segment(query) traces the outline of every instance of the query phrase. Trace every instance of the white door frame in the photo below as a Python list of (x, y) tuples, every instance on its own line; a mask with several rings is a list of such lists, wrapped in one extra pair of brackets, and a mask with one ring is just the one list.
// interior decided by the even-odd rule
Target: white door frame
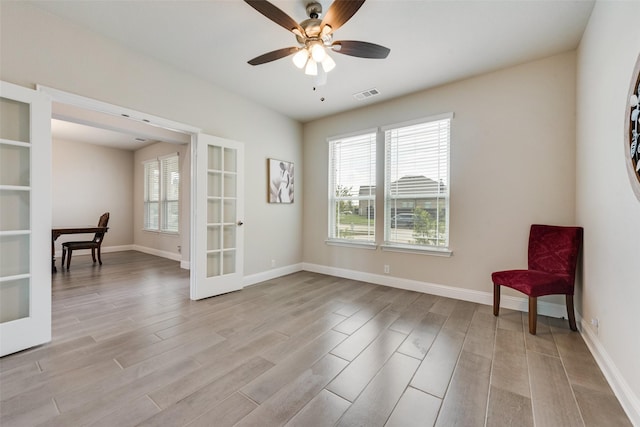
[(201, 133), (201, 129), (193, 126), (152, 115), (127, 108), (85, 97), (42, 85), (36, 85), (36, 89), (49, 95), (54, 102), (70, 105), (88, 110), (95, 111), (116, 116), (123, 116), (158, 127), (191, 135), (191, 154), (190, 187), (191, 198), (190, 203), (190, 224), (189, 237), (190, 253), (189, 258), (190, 270), (190, 294), (195, 295), (197, 265), (194, 261), (196, 252), (194, 247), (196, 234), (196, 158), (198, 134)]

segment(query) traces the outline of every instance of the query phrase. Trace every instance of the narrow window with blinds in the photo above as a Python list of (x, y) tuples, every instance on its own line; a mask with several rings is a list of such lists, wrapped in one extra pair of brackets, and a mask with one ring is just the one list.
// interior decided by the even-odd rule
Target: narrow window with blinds
[(144, 230), (172, 233), (177, 233), (179, 230), (179, 157), (175, 154), (144, 162)]
[(450, 126), (452, 113), (416, 122), (383, 128), (385, 139), (385, 201), (385, 245), (400, 246), (448, 251), (449, 245), (449, 193), (450, 189), (449, 172)]
[(159, 161), (157, 159), (144, 162), (144, 229), (148, 230), (159, 231), (159, 223), (160, 187), (160, 166)]
[(372, 131), (365, 133), (347, 137), (333, 138), (329, 140), (329, 241), (338, 241), (358, 243), (375, 244), (375, 230), (376, 132)]

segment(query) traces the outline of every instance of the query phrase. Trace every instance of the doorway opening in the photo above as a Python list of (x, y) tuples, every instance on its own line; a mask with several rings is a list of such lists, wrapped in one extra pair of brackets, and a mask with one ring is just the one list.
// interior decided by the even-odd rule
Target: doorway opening
[[(193, 239), (192, 220), (195, 208), (193, 195), (195, 191), (193, 154), (199, 129), (129, 109), (38, 85), (38, 90), (50, 95), (52, 102), (53, 188), (52, 217), (54, 226), (72, 226), (75, 222), (92, 221), (105, 211), (112, 212), (103, 252), (134, 250), (179, 261), (182, 268), (190, 270)], [(144, 162), (170, 153), (177, 154), (180, 166), (179, 232), (165, 233), (144, 230)], [(55, 242), (54, 252), (59, 260), (61, 238)], [(190, 286), (195, 285), (191, 276)]]

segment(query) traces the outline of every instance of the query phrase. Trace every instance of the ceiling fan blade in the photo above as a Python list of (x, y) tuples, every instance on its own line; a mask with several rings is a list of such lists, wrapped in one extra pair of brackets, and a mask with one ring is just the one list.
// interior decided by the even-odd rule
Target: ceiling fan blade
[(387, 57), (390, 52), (390, 49), (383, 46), (367, 42), (346, 40), (332, 42), (332, 49), (337, 52), (346, 55), (364, 58), (379, 59), (383, 59)]
[(326, 33), (330, 33), (336, 30), (346, 22), (355, 14), (365, 1), (366, 0), (335, 0), (328, 9), (321, 23), (321, 28), (328, 24), (331, 30)]
[(248, 61), (249, 65), (259, 65), (280, 59), (295, 53), (302, 48), (296, 47), (289, 47), (272, 51), (259, 56)]
[(300, 25), (283, 11), (271, 3), (265, 0), (245, 0), (245, 2), (266, 17), (289, 31), (297, 29), (300, 34), (304, 34), (304, 31)]

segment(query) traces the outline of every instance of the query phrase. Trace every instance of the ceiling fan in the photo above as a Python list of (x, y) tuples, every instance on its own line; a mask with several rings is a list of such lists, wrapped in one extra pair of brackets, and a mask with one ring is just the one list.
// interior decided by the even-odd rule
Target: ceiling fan
[(293, 63), (300, 69), (304, 68), (306, 74), (314, 76), (322, 83), (326, 78), (326, 73), (335, 68), (335, 63), (326, 51), (328, 50), (355, 57), (378, 59), (386, 58), (390, 52), (388, 48), (372, 43), (360, 41), (346, 40), (333, 41), (333, 33), (351, 18), (363, 4), (366, 0), (334, 0), (323, 19), (318, 19), (322, 12), (322, 5), (315, 1), (307, 4), (306, 9), (309, 18), (299, 23), (295, 21), (283, 11), (268, 1), (264, 0), (245, 0), (245, 2), (272, 21), (290, 31), (296, 36), (299, 46), (283, 48), (266, 53), (248, 61), (252, 65), (261, 65), (293, 54)]

